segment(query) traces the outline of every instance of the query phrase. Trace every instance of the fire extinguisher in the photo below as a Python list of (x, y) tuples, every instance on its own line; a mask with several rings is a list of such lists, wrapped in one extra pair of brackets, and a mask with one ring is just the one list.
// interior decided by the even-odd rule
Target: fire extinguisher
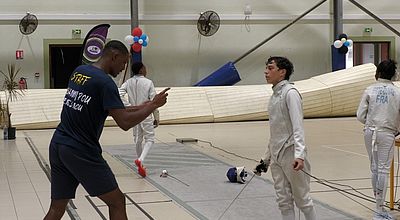
[(18, 83), (19, 90), (20, 89), (27, 89), (27, 85), (26, 78), (22, 77), (21, 77)]

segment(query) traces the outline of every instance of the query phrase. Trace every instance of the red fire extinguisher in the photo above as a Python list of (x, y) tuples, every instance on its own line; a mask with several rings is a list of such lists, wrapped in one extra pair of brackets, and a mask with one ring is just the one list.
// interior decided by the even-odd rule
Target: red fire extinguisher
[(22, 77), (21, 77), (18, 83), (19, 90), (20, 89), (27, 89), (27, 85), (26, 78)]

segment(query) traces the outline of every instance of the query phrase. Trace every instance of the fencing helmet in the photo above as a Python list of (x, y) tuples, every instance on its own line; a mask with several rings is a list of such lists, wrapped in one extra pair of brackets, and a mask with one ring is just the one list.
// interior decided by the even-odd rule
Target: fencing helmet
[(242, 167), (235, 167), (229, 168), (227, 174), (226, 174), (229, 181), (235, 183), (235, 182), (240, 183), (245, 183), (245, 179), (247, 176), (247, 171), (245, 171), (245, 167), (244, 166)]

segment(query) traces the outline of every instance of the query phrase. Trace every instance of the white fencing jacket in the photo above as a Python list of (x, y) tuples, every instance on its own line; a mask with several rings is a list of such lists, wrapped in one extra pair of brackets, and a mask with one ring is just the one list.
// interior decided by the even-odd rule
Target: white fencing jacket
[(273, 86), (273, 93), (270, 99), (268, 108), (270, 128), (270, 136), (269, 145), (266, 154), (266, 159), (270, 158), (270, 155), (276, 161), (277, 161), (286, 148), (294, 145), (294, 158), (299, 158), (304, 160), (306, 156), (306, 148), (304, 138), (303, 117), (302, 102), (300, 94), (295, 87), (286, 80), (284, 80)]
[(357, 112), (357, 119), (367, 127), (373, 130), (389, 131), (395, 134), (399, 131), (400, 119), (400, 89), (397, 87), (389, 80), (379, 78), (376, 83), (370, 86), (365, 90), (360, 102)]
[[(156, 93), (153, 82), (149, 79), (145, 77), (142, 75), (135, 75), (129, 79), (124, 83), (123, 83), (119, 89), (119, 92), (123, 102), (125, 106), (136, 106), (148, 101), (152, 100), (156, 94)], [(153, 113), (154, 119), (159, 121), (159, 112), (157, 108)], [(126, 101), (123, 97), (126, 95), (124, 94), (128, 94), (128, 104)], [(152, 117), (151, 115), (148, 117)]]

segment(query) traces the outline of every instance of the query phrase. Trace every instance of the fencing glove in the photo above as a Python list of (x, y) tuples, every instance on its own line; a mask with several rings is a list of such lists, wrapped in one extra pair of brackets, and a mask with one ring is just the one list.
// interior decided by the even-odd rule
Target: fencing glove
[(159, 126), (160, 118), (160, 117), (158, 109), (157, 109), (153, 111), (153, 115), (154, 119), (153, 124), (154, 128), (157, 128)]
[(270, 164), (270, 161), (268, 160), (265, 161), (261, 159), (260, 161), (253, 170), (254, 174), (258, 176), (261, 176), (262, 172), (267, 172)]

